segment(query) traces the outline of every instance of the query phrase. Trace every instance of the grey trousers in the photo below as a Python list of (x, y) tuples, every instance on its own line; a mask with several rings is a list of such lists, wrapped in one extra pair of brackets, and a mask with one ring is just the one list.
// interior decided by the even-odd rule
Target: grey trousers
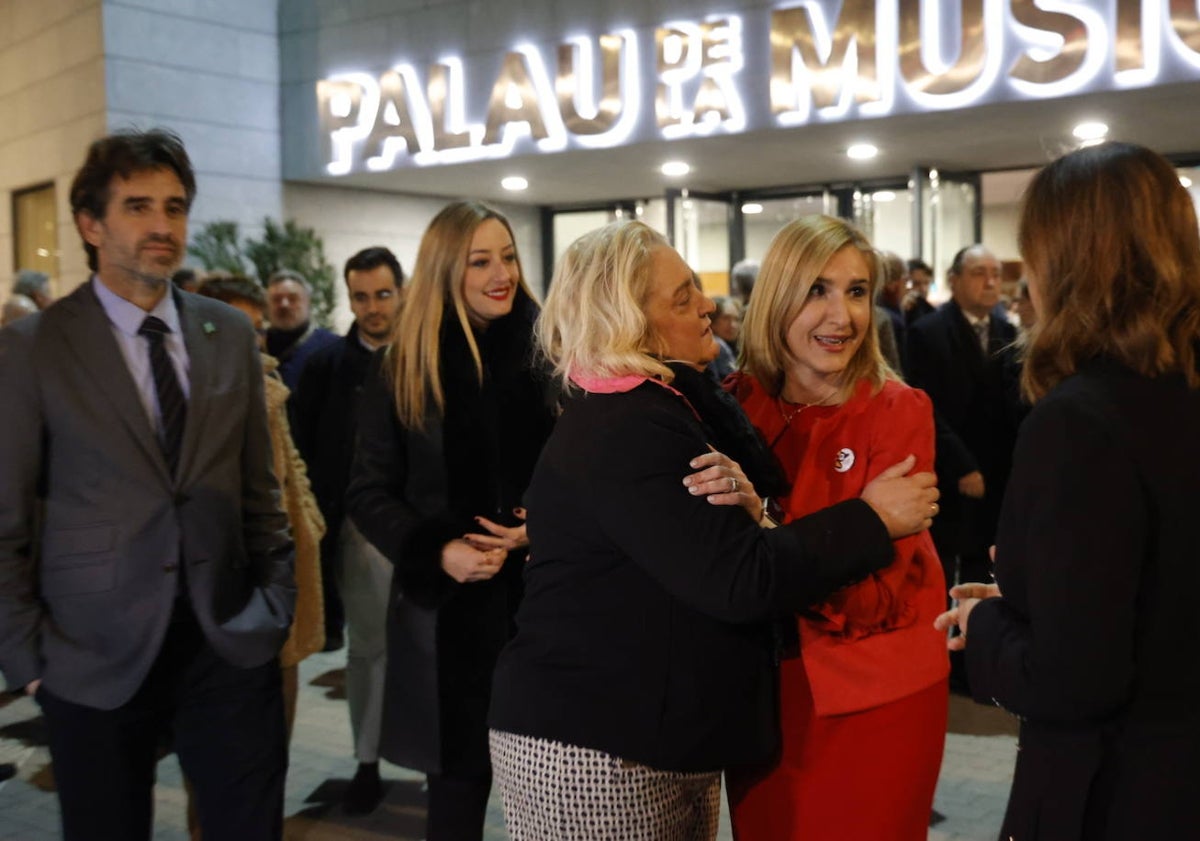
[(341, 567), (339, 587), (344, 608), (347, 631), (347, 647), (346, 690), (356, 759), (361, 763), (378, 762), (386, 661), (386, 625), (392, 570), (392, 564), (366, 540), (350, 520), (345, 518), (339, 536)]

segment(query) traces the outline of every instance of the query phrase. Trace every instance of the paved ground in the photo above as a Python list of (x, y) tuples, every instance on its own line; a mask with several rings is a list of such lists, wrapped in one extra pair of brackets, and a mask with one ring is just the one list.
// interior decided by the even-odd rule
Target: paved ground
[[(301, 690), (287, 790), (285, 835), (288, 841), (375, 841), (416, 841), (422, 837), (424, 806), (421, 775), (386, 765), (384, 776), (391, 780), (386, 799), (376, 813), (364, 818), (346, 818), (335, 804), (355, 766), (348, 754), (349, 728), (338, 672), (344, 665), (344, 652), (314, 655), (301, 665)], [(1006, 714), (952, 696), (947, 745), (934, 808), (946, 817), (929, 831), (929, 841), (995, 841), (1007, 795), (1015, 753), (1014, 724)], [(0, 785), (0, 841), (47, 841), (58, 837), (58, 807), (52, 785), (37, 707), (28, 699), (17, 699), (0, 708), (0, 761), (18, 765), (18, 776)], [(177, 762), (171, 756), (160, 763), (156, 802), (156, 838), (162, 841), (186, 841), (185, 802)], [(485, 841), (507, 839), (498, 797), (492, 796)], [(720, 839), (732, 838), (724, 815)]]

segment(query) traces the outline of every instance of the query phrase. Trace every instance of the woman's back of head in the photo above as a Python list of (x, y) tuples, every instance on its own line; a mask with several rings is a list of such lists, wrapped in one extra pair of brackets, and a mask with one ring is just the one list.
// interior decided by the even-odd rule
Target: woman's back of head
[(650, 269), (654, 251), (671, 247), (662, 235), (638, 220), (616, 221), (585, 234), (569, 245), (558, 263), (536, 327), (539, 347), (566, 386), (572, 375), (603, 376), (645, 375), (671, 379), (670, 369), (647, 354), (648, 324), (644, 310), (652, 279)]
[(1072, 152), (1040, 170), (1026, 190), (1019, 228), (1019, 242), (1039, 320), (1028, 345), (1023, 384), (1029, 397), (1038, 398), (1089, 359), (1101, 356), (1113, 358), (1148, 377), (1179, 371), (1199, 386), (1194, 346), (1200, 338), (1200, 237), (1195, 208), (1171, 163), (1145, 147), (1110, 142)]

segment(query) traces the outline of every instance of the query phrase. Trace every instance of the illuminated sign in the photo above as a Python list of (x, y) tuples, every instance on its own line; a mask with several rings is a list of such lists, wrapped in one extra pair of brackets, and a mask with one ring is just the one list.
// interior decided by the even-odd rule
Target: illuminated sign
[(775, 8), (664, 22), (649, 32), (630, 29), (567, 38), (550, 47), (518, 43), (497, 59), (440, 58), (421, 70), (406, 61), (380, 73), (337, 72), (316, 83), (317, 104), (329, 175), (505, 157), (513, 154), (616, 146), (631, 142), (721, 134), (886, 115), (965, 107), (986, 102), (1055, 98), (1081, 92), (1146, 86), (1160, 82), (1165, 60), (1185, 79), (1200, 77), (1200, 14), (1196, 2), (1115, 0), (1102, 4), (1080, 0), (806, 0)]

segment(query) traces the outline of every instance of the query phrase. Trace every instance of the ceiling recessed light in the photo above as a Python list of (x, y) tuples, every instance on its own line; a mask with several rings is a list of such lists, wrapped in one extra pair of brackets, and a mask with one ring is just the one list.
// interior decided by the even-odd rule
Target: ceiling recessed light
[(846, 152), (848, 157), (855, 160), (868, 160), (876, 157), (879, 151), (877, 147), (868, 143), (857, 143), (849, 147)]
[(1075, 126), (1072, 132), (1075, 137), (1082, 141), (1099, 141), (1106, 137), (1110, 128), (1104, 123), (1096, 121), (1083, 122)]
[(741, 210), (743, 214), (752, 215), (763, 213), (764, 208), (761, 203), (749, 202), (741, 205)]
[(690, 165), (682, 161), (671, 161), (664, 163), (661, 167), (661, 171), (663, 175), (671, 177), (678, 177), (686, 175), (690, 172)]
[(889, 190), (882, 190), (872, 193), (872, 199), (877, 202), (890, 202), (896, 200), (896, 192)]
[(529, 185), (527, 179), (521, 176), (509, 176), (502, 179), (501, 184), (502, 188), (509, 191), (521, 191), (527, 189)]
[(1179, 180), (1181, 184), (1184, 188), (1190, 188), (1193, 184), (1192, 179), (1186, 176), (1180, 176)]

